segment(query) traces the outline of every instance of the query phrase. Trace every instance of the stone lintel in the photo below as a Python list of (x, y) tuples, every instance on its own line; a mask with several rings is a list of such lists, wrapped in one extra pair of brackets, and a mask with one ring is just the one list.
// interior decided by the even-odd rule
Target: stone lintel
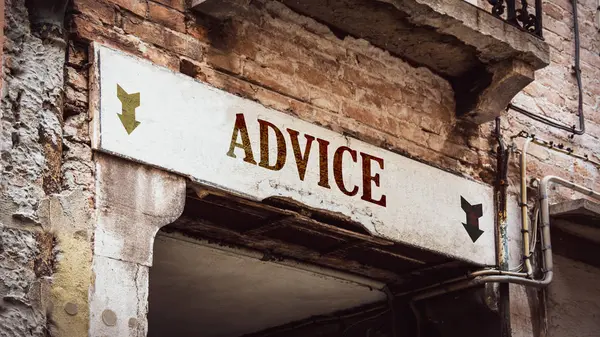
[[(592, 217), (600, 218), (600, 204), (587, 199), (579, 199), (575, 200), (571, 200), (551, 205), (550, 208), (550, 215), (555, 217), (560, 216), (562, 217), (568, 215), (580, 215)], [(600, 223), (596, 223), (596, 225), (600, 226)]]

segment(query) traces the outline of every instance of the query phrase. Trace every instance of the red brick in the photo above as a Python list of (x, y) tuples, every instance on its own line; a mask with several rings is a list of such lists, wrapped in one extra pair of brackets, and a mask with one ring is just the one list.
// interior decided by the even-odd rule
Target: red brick
[(463, 145), (456, 144), (446, 141), (445, 137), (430, 133), (429, 132), (427, 143), (428, 148), (465, 163), (473, 165), (477, 165), (479, 160), (477, 152), (471, 150)]
[(353, 86), (346, 81), (341, 80), (336, 76), (328, 75), (327, 73), (305, 63), (300, 62), (297, 63), (295, 75), (301, 80), (324, 90), (343, 97), (352, 98), (355, 94), (355, 90)]
[(372, 57), (368, 56), (358, 53), (356, 53), (356, 66), (370, 73), (375, 76), (386, 79), (386, 81), (401, 83), (407, 79), (407, 74), (406, 70), (400, 67), (390, 67), (382, 62), (374, 59)]
[(156, 2), (157, 2), (182, 12), (185, 10), (185, 0), (152, 0)]
[(142, 17), (146, 17), (148, 8), (147, 0), (107, 0), (117, 5), (122, 8)]
[(399, 123), (404, 128), (401, 128), (399, 133), (396, 136), (404, 138), (413, 142), (419, 145), (429, 148), (428, 142), (430, 138), (430, 133), (424, 131), (423, 129), (417, 128), (413, 125), (406, 123)]
[(252, 24), (246, 24), (244, 28), (237, 40), (251, 41), (261, 47), (268, 49), (281, 55), (291, 60), (300, 60), (306, 62), (312, 60), (310, 53), (305, 49), (291, 42), (284, 37), (273, 32), (268, 32)]
[(77, 90), (74, 88), (70, 86), (66, 86), (65, 89), (65, 96), (69, 102), (75, 105), (82, 107), (86, 107), (88, 102), (88, 99), (87, 92), (79, 90)]
[(88, 88), (88, 82), (86, 74), (79, 72), (73, 68), (71, 67), (66, 67), (66, 83), (72, 86), (76, 89), (81, 90), (87, 90)]
[(394, 100), (402, 100), (402, 89), (400, 85), (395, 83), (391, 83), (383, 79), (374, 77), (367, 72), (350, 66), (343, 65), (341, 68), (342, 75), (342, 79), (355, 85), (355, 86), (370, 90), (380, 95), (383, 95)]
[(208, 43), (210, 42), (209, 37), (209, 31), (207, 27), (200, 25), (196, 23), (192, 20), (186, 20), (185, 22), (187, 34), (204, 43)]
[(316, 106), (336, 113), (340, 112), (342, 99), (339, 96), (335, 95), (328, 91), (321, 90), (312, 86), (310, 89), (310, 102)]
[(73, 19), (73, 26), (77, 35), (81, 38), (91, 41), (95, 41), (103, 43), (148, 59), (158, 65), (166, 67), (176, 71), (179, 67), (179, 61), (177, 57), (169, 53), (154, 47), (150, 45), (146, 45), (142, 43), (137, 39), (101, 25), (97, 25), (83, 17), (76, 15)]
[(160, 49), (150, 46), (144, 46), (142, 55), (151, 61), (156, 64), (170, 69), (174, 71), (179, 71), (179, 58), (172, 54)]
[(325, 88), (329, 86), (330, 79), (324, 74), (309, 66), (304, 63), (298, 63), (298, 67), (296, 73), (297, 76), (306, 82), (313, 85), (321, 88)]
[(264, 88), (258, 88), (254, 96), (260, 103), (267, 107), (273, 108), (273, 109), (281, 111), (291, 111), (291, 106), (290, 102), (292, 99), (277, 93)]
[(348, 117), (365, 124), (373, 127), (380, 125), (380, 117), (377, 111), (372, 110), (367, 107), (359, 105), (354, 103), (344, 102), (342, 105), (342, 114)]
[(94, 41), (116, 47), (120, 49), (134, 53), (139, 53), (139, 41), (114, 30), (114, 29), (99, 25), (91, 21), (86, 16), (75, 15), (73, 18), (71, 28), (72, 32), (76, 34), (80, 40)]
[(421, 129), (425, 130), (425, 131), (439, 135), (442, 135), (448, 133), (446, 132), (446, 128), (449, 124), (439, 120), (440, 119), (433, 118), (430, 116), (424, 115), (422, 116), (421, 117), (421, 121), (420, 125)]
[(262, 50), (258, 49), (254, 53), (255, 55), (253, 59), (261, 65), (271, 68), (275, 69), (283, 73), (293, 76), (296, 72), (298, 66), (297, 62), (295, 62), (278, 54), (268, 50)]
[(149, 19), (152, 21), (177, 31), (182, 32), (186, 32), (185, 21), (185, 15), (178, 11), (157, 3), (151, 2), (149, 4)]
[(357, 89), (356, 99), (363, 105), (372, 106), (372, 107), (382, 111), (387, 109), (395, 104), (392, 100), (384, 96), (374, 93), (369, 90)]
[[(319, 36), (305, 31), (301, 27), (297, 27), (292, 32), (297, 35), (292, 38), (292, 42), (301, 46), (308, 50), (320, 53), (323, 57), (333, 61), (345, 58), (347, 53), (344, 47), (332, 41), (323, 38)], [(285, 26), (281, 28), (285, 29)]]
[(136, 18), (129, 17), (124, 19), (124, 30), (128, 33), (136, 36), (145, 41), (156, 45), (178, 54), (197, 60), (202, 60), (203, 54), (203, 46), (199, 41), (190, 36), (165, 28), (160, 25), (146, 21), (136, 19)]
[(101, 22), (111, 25), (115, 24), (115, 9), (114, 5), (110, 4), (103, 0), (73, 0), (73, 9), (76, 11), (86, 15), (92, 20), (98, 20)]
[(258, 64), (249, 60), (245, 60), (243, 64), (243, 76), (253, 82), (282, 94), (304, 101), (308, 101), (310, 97), (308, 86), (297, 81), (294, 77)]
[(216, 87), (226, 91), (233, 94), (246, 98), (250, 99), (254, 99), (254, 93), (256, 92), (257, 88), (248, 82), (227, 74), (222, 73), (206, 67), (201, 69), (203, 73), (205, 81), (210, 84)]
[(225, 71), (229, 73), (240, 74), (241, 70), (241, 62), (239, 56), (233, 53), (229, 53), (218, 50), (213, 48), (208, 51), (206, 55), (206, 62), (211, 66), (216, 69)]
[(552, 3), (546, 3), (544, 6), (544, 14), (545, 14), (557, 20), (561, 21), (564, 17), (565, 11), (556, 5)]

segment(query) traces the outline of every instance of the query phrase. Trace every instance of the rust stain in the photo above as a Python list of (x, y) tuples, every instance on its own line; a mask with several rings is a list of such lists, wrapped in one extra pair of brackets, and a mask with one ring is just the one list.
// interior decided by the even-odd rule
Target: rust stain
[(35, 236), (36, 241), (38, 245), (38, 253), (35, 259), (34, 264), (34, 272), (37, 277), (47, 276), (51, 276), (55, 272), (56, 268), (56, 260), (55, 247), (57, 243), (56, 237), (53, 233), (49, 232), (38, 232)]

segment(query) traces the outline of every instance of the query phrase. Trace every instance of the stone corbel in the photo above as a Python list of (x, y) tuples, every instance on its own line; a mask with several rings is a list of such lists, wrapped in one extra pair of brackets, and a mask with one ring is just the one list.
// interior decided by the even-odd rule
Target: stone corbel
[(90, 336), (146, 336), (147, 328), (146, 316), (148, 309), (149, 268), (152, 264), (154, 238), (160, 228), (175, 221), (181, 214), (184, 208), (186, 184), (185, 179), (179, 176), (146, 166), (103, 154), (96, 153), (96, 224), (94, 242), (94, 253), (92, 266), (95, 279), (90, 294)]
[[(487, 72), (492, 75), (488, 85), (465, 94), (471, 96), (470, 98), (457, 96), (457, 115), (463, 119), (470, 121), (476, 124), (480, 124), (491, 121), (502, 114), (513, 98), (524, 88), (534, 80), (534, 68), (525, 62), (514, 59), (487, 67)], [(470, 100), (474, 103), (461, 106), (459, 102), (460, 99), (466, 99)]]

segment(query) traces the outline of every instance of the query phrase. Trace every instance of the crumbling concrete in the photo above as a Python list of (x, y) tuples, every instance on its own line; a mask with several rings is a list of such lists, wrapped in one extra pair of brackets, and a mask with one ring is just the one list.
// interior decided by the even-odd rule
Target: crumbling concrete
[(47, 300), (50, 278), (54, 270), (55, 240), (52, 234), (42, 231), (37, 210), (40, 201), (49, 193), (58, 192), (62, 143), (61, 115), (65, 42), (58, 36), (51, 33), (42, 36), (31, 30), (27, 8), (24, 0), (8, 0), (6, 4), (5, 21), (5, 33), (0, 138), (0, 227), (0, 291), (3, 310), (0, 311), (0, 335), (17, 336), (46, 336), (49, 322)]
[(34, 225), (39, 224), (36, 208), (40, 200), (48, 193), (54, 193), (59, 191), (61, 153), (62, 149), (62, 120), (63, 66), (65, 59), (65, 42), (61, 37), (51, 34), (43, 37), (36, 34), (31, 28), (24, 0), (9, 0), (6, 4), (6, 26), (4, 50), (4, 79), (2, 103), (2, 127), (0, 135), (0, 164), (3, 170), (1, 183), (2, 195), (0, 202), (0, 221), (5, 224), (20, 225)]
[[(88, 157), (81, 155), (83, 145), (64, 147), (63, 124), (64, 68), (66, 47), (59, 10), (52, 20), (45, 20), (35, 6), (52, 7), (53, 2), (30, 2), (23, 0), (7, 0), (6, 4), (2, 94), (0, 118), (0, 269), (0, 336), (86, 336), (88, 322), (88, 292), (91, 281), (91, 252), (92, 214), (91, 191), (72, 183), (63, 184), (63, 163), (71, 163), (70, 157), (78, 156), (78, 161), (91, 160), (91, 151)], [(87, 175), (86, 185), (92, 180), (91, 170), (81, 170), (80, 175)], [(73, 315), (66, 313), (65, 308), (79, 307)], [(35, 22), (30, 21), (32, 11), (37, 14)], [(74, 138), (67, 134), (69, 141)]]
[[(40, 257), (40, 246), (35, 233), (24, 229), (9, 228), (0, 224), (0, 336), (46, 336), (46, 314), (47, 304), (45, 300), (49, 285), (49, 280), (45, 272), (40, 275), (36, 274), (36, 262)], [(46, 265), (51, 268), (45, 270), (51, 272), (52, 266)], [(39, 260), (38, 265), (43, 262)]]

